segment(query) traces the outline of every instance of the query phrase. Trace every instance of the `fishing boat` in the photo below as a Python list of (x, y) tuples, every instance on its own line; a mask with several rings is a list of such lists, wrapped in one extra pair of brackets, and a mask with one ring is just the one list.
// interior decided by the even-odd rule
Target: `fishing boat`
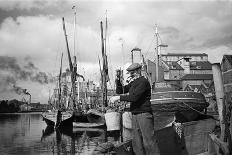
[[(72, 113), (66, 110), (64, 104), (62, 103), (61, 94), (61, 89), (62, 91), (61, 84), (62, 66), (63, 52), (61, 58), (61, 63), (60, 72), (58, 80), (58, 89), (56, 89), (55, 88), (54, 93), (58, 93), (57, 95), (53, 94), (56, 96), (58, 96), (58, 99), (53, 100), (58, 102), (53, 102), (59, 104), (57, 105), (53, 105), (53, 109), (46, 112), (42, 113), (42, 117), (44, 121), (45, 121), (48, 126), (51, 126), (57, 128), (68, 127), (72, 126), (73, 116), (72, 118)], [(57, 90), (59, 91), (56, 91)]]
[(44, 121), (45, 121), (48, 126), (52, 126), (56, 128), (63, 127), (72, 126), (73, 119), (72, 117), (72, 113), (64, 111), (56, 110), (52, 110), (54, 111), (50, 111), (42, 113), (42, 117)]
[[(162, 118), (160, 121), (161, 116), (165, 122), (163, 122), (160, 126), (159, 130), (160, 129), (166, 125), (171, 124), (177, 117), (180, 118), (179, 116), (183, 117), (181, 121), (184, 121), (184, 119), (187, 121), (193, 121), (198, 118), (198, 114), (202, 113), (209, 105), (210, 104), (206, 102), (205, 96), (201, 93), (196, 92), (192, 91), (183, 91), (181, 90), (181, 86), (178, 84), (174, 84), (169, 81), (165, 81), (164, 78), (162, 78), (158, 75), (163, 71), (159, 69), (163, 66), (160, 65), (160, 56), (158, 55), (159, 51), (158, 50), (161, 45), (160, 43), (159, 45), (159, 37), (157, 25), (156, 26), (155, 34), (156, 38), (156, 50), (155, 55), (156, 59), (155, 64), (155, 81), (152, 86), (153, 90), (152, 94), (151, 95), (151, 105), (153, 113), (155, 113), (155, 122), (162, 122)], [(147, 70), (144, 70), (146, 74), (148, 79), (150, 78), (147, 72)], [(163, 45), (161, 46), (167, 47), (167, 45)]]
[(83, 76), (79, 75), (77, 72), (77, 67), (76, 58), (74, 55), (74, 64), (72, 61), (70, 52), (69, 47), (66, 31), (64, 17), (62, 18), (63, 24), (63, 28), (65, 37), (67, 52), (68, 53), (69, 67), (71, 74), (71, 81), (72, 91), (71, 98), (73, 105), (73, 127), (102, 127), (105, 125), (105, 121), (104, 116), (101, 112), (95, 109), (90, 109), (89, 111), (85, 112), (83, 108), (80, 104), (81, 104), (80, 99), (79, 87), (78, 86), (78, 91), (76, 87), (77, 77), (81, 76), (84, 80)]
[(100, 66), (101, 78), (101, 82), (103, 94), (102, 97), (102, 106), (101, 104), (102, 109), (91, 109), (89, 110), (85, 113), (79, 113), (79, 115), (76, 114), (73, 124), (73, 127), (76, 128), (82, 128), (80, 127), (87, 128), (103, 128), (107, 125), (106, 124), (104, 113), (104, 107), (108, 106), (107, 105), (107, 81), (108, 71), (107, 62), (107, 58), (104, 47), (105, 46), (103, 36), (103, 30), (102, 21), (100, 24), (101, 28), (101, 32), (102, 48), (103, 67), (103, 69), (102, 71)]
[(168, 112), (187, 111), (192, 110), (196, 110), (201, 111), (208, 107), (209, 103), (207, 103), (203, 94), (197, 92), (187, 91), (167, 91), (165, 92), (160, 92), (152, 93), (151, 98), (151, 103), (153, 112), (159, 112), (157, 111)]
[(96, 110), (92, 109), (90, 109), (86, 114), (82, 114), (82, 115), (78, 117), (79, 119), (75, 121), (73, 121), (73, 128), (104, 128), (105, 126), (105, 121), (104, 114)]

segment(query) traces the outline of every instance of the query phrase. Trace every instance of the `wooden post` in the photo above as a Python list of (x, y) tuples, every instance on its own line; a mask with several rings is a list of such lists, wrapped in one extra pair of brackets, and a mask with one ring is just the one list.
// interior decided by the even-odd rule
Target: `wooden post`
[(225, 122), (224, 114), (223, 114), (225, 111), (225, 106), (223, 100), (224, 96), (224, 92), (222, 76), (221, 68), (219, 63), (214, 63), (212, 66), (213, 77), (214, 81), (216, 97), (217, 104), (219, 116), (221, 131), (221, 135), (220, 139), (223, 141), (224, 141), (225, 133), (225, 124), (224, 120)]
[(227, 143), (224, 142), (217, 138), (218, 137), (214, 134), (209, 134), (209, 135), (212, 140), (218, 147), (222, 149), (222, 150), (225, 155), (229, 155), (229, 152)]

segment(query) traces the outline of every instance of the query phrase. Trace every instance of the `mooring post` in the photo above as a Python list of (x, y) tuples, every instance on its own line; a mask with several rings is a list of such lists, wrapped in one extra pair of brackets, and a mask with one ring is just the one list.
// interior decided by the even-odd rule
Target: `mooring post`
[(218, 107), (218, 111), (220, 123), (221, 131), (221, 135), (220, 139), (223, 141), (224, 141), (225, 133), (225, 120), (224, 115), (225, 109), (224, 109), (225, 107), (224, 102), (225, 104), (224, 99), (224, 90), (222, 76), (221, 68), (219, 63), (214, 63), (212, 66), (213, 77), (215, 89), (217, 105)]

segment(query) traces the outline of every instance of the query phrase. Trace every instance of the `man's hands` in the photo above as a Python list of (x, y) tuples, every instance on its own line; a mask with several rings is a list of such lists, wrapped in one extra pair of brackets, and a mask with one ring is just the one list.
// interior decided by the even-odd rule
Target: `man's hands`
[(120, 96), (114, 96), (110, 98), (109, 101), (110, 103), (114, 103), (118, 101), (120, 101)]

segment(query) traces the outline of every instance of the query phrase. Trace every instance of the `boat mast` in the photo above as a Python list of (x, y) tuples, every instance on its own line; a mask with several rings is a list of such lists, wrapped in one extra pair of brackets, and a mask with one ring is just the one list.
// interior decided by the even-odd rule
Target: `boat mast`
[(99, 56), (98, 55), (99, 65), (100, 73), (101, 77), (100, 81), (101, 85), (102, 90), (103, 88), (103, 77), (102, 73), (101, 64)]
[(107, 80), (106, 75), (107, 77), (107, 69), (106, 56), (104, 48), (104, 44), (103, 31), (103, 25), (102, 21), (100, 22), (101, 34), (102, 49), (103, 65), (103, 69), (102, 76), (103, 86), (102, 84), (103, 88), (103, 106), (105, 106), (106, 108), (107, 104)]
[(63, 54), (62, 52), (61, 61), (60, 71), (59, 78), (59, 87), (58, 96), (58, 100), (59, 106), (58, 106), (60, 110), (61, 108), (61, 83), (62, 69), (62, 64)]
[(106, 19), (105, 30), (105, 37), (104, 42), (105, 40), (104, 44), (105, 42), (104, 47), (105, 45), (104, 51), (105, 49), (105, 53), (106, 55), (107, 47), (106, 47), (107, 33), (108, 24), (107, 17), (107, 9), (106, 11), (106, 17), (105, 21)]
[(158, 30), (157, 25), (156, 23), (155, 30), (156, 44), (155, 51), (156, 49), (155, 56), (155, 60), (156, 62), (155, 61), (156, 67), (156, 81), (154, 82), (159, 82), (159, 63), (158, 48)]
[(69, 65), (71, 73), (71, 80), (73, 95), (72, 97), (73, 101), (73, 106), (75, 110), (76, 108), (75, 99), (76, 101), (75, 94), (76, 90), (75, 85), (75, 78), (76, 74), (74, 72), (72, 61), (70, 53), (69, 48), (67, 37), (65, 25), (64, 17), (62, 18), (63, 24), (63, 28), (65, 37), (66, 45), (67, 50), (68, 54)]
[[(72, 9), (74, 9), (74, 44), (73, 42), (74, 45), (73, 46), (74, 50), (73, 48), (74, 54), (74, 71), (77, 72), (77, 63), (76, 56), (76, 52), (75, 48), (76, 48), (75, 44), (76, 40), (76, 6), (73, 6)], [(79, 103), (80, 97), (80, 87), (79, 89), (80, 85), (79, 77), (78, 76), (77, 87), (77, 100)], [(76, 76), (74, 77), (76, 78)], [(76, 81), (76, 79), (74, 80)]]
[(76, 7), (74, 6), (71, 8), (74, 9), (74, 49), (73, 53), (74, 51), (74, 57), (76, 55), (75, 50), (75, 46), (76, 32)]

